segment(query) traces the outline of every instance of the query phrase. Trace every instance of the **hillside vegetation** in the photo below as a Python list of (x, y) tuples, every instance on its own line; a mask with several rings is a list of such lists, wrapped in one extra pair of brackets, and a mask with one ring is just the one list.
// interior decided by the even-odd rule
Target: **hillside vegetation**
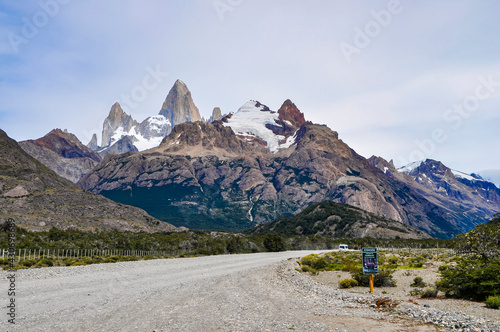
[(362, 238), (367, 237), (383, 239), (426, 239), (431, 238), (429, 235), (415, 228), (393, 220), (387, 219), (353, 206), (329, 201), (313, 204), (295, 216), (289, 217), (281, 217), (267, 224), (261, 225), (249, 231), (250, 234), (265, 234), (270, 232), (274, 232), (281, 235), (304, 235), (308, 236), (315, 235), (326, 236), (338, 238)]

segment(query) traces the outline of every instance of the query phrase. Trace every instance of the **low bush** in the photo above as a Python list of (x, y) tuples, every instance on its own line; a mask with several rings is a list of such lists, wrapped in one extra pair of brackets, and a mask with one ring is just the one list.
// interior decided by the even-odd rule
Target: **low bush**
[(443, 272), (447, 270), (449, 267), (448, 265), (442, 265), (438, 267), (439, 272)]
[(413, 283), (409, 285), (412, 287), (422, 288), (426, 286), (426, 283), (422, 280), (424, 279), (420, 277), (416, 277), (413, 279)]
[(354, 279), (350, 278), (345, 278), (347, 279), (340, 280), (339, 283), (340, 288), (351, 288), (357, 286), (358, 286), (358, 282)]
[(52, 258), (44, 258), (40, 260), (39, 263), (42, 266), (46, 266), (50, 267), (54, 266), (54, 259)]
[(411, 296), (418, 296), (422, 295), (423, 291), (420, 289), (414, 289), (410, 291), (409, 294)]
[(456, 259), (457, 265), (450, 267), (441, 273), (441, 280), (436, 282), (437, 287), (444, 292), (446, 296), (480, 301), (484, 301), (490, 296), (497, 296), (500, 289), (500, 258), (485, 260), (480, 258), (468, 257), (460, 257)]
[(36, 264), (36, 261), (34, 260), (24, 260), (22, 263), (22, 265), (26, 267), (30, 267)]
[(495, 309), (499, 309), (500, 307), (500, 296), (490, 296), (486, 299), (485, 303), (488, 308)]
[(421, 298), (436, 298), (438, 293), (438, 290), (435, 288), (426, 288), (426, 289), (422, 291)]
[(396, 256), (392, 256), (388, 258), (388, 262), (391, 264), (397, 264), (399, 260), (400, 259)]
[(74, 262), (73, 264), (70, 265), (73, 266), (80, 266), (87, 265), (85, 263), (77, 261), (78, 262)]
[[(374, 276), (374, 287), (396, 287), (396, 282), (393, 278), (394, 269), (387, 268), (386, 266), (379, 267), (379, 273)], [(361, 267), (355, 267), (350, 271), (352, 278), (356, 280), (360, 286), (369, 286), (369, 275), (363, 274)]]
[(303, 257), (301, 261), (302, 265), (306, 265), (311, 267), (312, 269), (316, 270), (320, 270), (325, 269), (328, 265), (328, 264), (324, 256), (319, 256), (315, 254), (312, 254), (307, 256)]

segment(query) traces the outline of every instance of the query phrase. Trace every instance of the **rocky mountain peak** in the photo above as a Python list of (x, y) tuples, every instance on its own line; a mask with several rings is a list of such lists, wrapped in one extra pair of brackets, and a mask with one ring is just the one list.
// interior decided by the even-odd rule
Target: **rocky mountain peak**
[(121, 118), (124, 114), (124, 112), (121, 106), (118, 102), (115, 102), (112, 106), (108, 116), (108, 119), (111, 121), (116, 121), (117, 119), (121, 119)]
[(97, 139), (97, 135), (94, 133), (90, 141), (87, 145), (87, 147), (91, 149), (93, 151), (95, 151), (99, 148)]
[(112, 106), (108, 116), (104, 121), (103, 128), (102, 137), (102, 141), (101, 146), (105, 147), (113, 144), (112, 139), (113, 136), (117, 131), (128, 132), (134, 127), (140, 124), (131, 117), (131, 116), (124, 112), (119, 103), (117, 102)]
[(304, 115), (290, 99), (287, 99), (282, 105), (278, 111), (280, 121), (281, 120), (290, 122), (294, 127), (298, 128), (303, 124), (306, 122)]
[(373, 156), (368, 159), (368, 162), (373, 166), (379, 169), (385, 173), (389, 170), (392, 172), (392, 171), (396, 171), (396, 169), (394, 165), (392, 160), (388, 162), (388, 161), (381, 157), (372, 155)]
[(188, 155), (192, 156), (213, 155), (223, 158), (227, 156), (233, 156), (258, 153), (265, 154), (269, 151), (258, 144), (254, 144), (238, 138), (230, 127), (225, 127), (221, 121), (216, 121), (212, 124), (199, 121), (196, 122), (185, 122), (174, 127), (171, 133), (163, 139), (162, 143), (158, 149), (163, 153)]
[(339, 148), (347, 151), (343, 151), (342, 154), (350, 155), (350, 151), (344, 147), (347, 145), (343, 144), (340, 147), (338, 143), (338, 133), (332, 130), (325, 125), (318, 125), (308, 121), (303, 124), (297, 132), (295, 141), (297, 144), (297, 148), (299, 149), (307, 147), (312, 147), (315, 149), (325, 151), (334, 151), (340, 153)]
[(185, 83), (180, 80), (177, 80), (169, 92), (163, 104), (159, 114), (164, 116), (171, 123), (172, 127), (178, 124), (188, 121), (193, 122), (202, 120), (198, 109), (195, 105), (192, 98), (191, 93)]
[(65, 158), (89, 158), (99, 162), (101, 158), (89, 148), (81, 143), (79, 139), (75, 135), (59, 129), (54, 129), (43, 137), (29, 142), (40, 147), (50, 150)]
[(217, 120), (221, 120), (222, 116), (222, 112), (220, 108), (219, 107), (215, 107), (212, 112), (212, 114), (208, 122), (213, 122)]
[(19, 143), (23, 150), (59, 175), (75, 183), (84, 175), (91, 171), (93, 168), (101, 159), (100, 155), (81, 143), (75, 135), (59, 129), (54, 129), (42, 138), (20, 142)]

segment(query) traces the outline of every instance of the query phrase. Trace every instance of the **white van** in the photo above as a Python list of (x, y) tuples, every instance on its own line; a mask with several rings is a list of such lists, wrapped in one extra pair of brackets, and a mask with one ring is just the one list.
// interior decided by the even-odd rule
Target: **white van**
[(344, 244), (340, 244), (339, 246), (339, 250), (341, 251), (344, 250), (348, 250), (348, 245)]

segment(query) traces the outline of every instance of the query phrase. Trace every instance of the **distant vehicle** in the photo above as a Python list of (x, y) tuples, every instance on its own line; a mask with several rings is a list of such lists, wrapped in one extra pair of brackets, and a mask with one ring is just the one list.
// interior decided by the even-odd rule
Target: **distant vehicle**
[(340, 244), (339, 246), (339, 250), (348, 250), (348, 245), (344, 244)]

